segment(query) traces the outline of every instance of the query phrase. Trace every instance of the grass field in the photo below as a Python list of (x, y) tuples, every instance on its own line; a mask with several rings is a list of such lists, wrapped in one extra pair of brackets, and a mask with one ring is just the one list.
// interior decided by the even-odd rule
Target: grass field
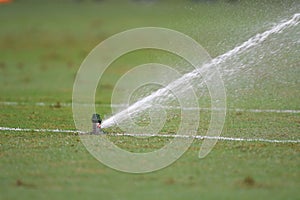
[[(226, 84), (228, 109), (222, 137), (299, 141), (292, 143), (285, 143), (234, 141), (220, 140), (207, 157), (200, 160), (197, 155), (203, 140), (195, 140), (187, 152), (173, 164), (161, 170), (145, 174), (130, 174), (117, 171), (102, 164), (89, 154), (77, 133), (20, 131), (0, 131), (0, 199), (175, 199), (299, 199), (300, 168), (300, 112), (252, 112), (248, 109), (300, 110), (299, 53), (299, 42), (274, 60), (269, 59), (256, 65), (263, 66), (255, 74), (247, 73), (241, 76), (238, 93), (232, 94), (236, 89), (233, 84)], [(149, 26), (156, 26), (174, 29), (190, 36), (197, 41), (214, 57), (222, 54), (259, 32), (265, 31), (271, 25), (299, 11), (300, 5), (296, 0), (280, 1), (221, 1), (157, 1), (150, 3), (131, 1), (32, 1), (16, 1), (10, 4), (0, 4), (0, 114), (0, 127), (75, 130), (71, 105), (74, 79), (82, 61), (97, 44), (112, 35), (131, 28)], [(101, 81), (96, 93), (97, 112), (109, 117), (111, 110), (108, 106), (115, 82), (133, 66), (158, 60), (169, 65), (177, 61), (150, 50), (127, 55), (112, 64)], [(148, 152), (160, 148), (169, 140), (165, 138), (155, 137), (148, 140), (124, 136), (113, 136), (114, 128), (108, 138), (122, 148), (134, 152)], [(201, 112), (199, 135), (205, 135), (209, 123), (210, 112), (206, 110)], [(176, 131), (172, 120), (162, 132), (167, 134)], [(284, 34), (277, 37), (298, 37), (299, 24), (293, 32)], [(247, 80), (256, 76), (254, 87), (243, 87), (252, 83)], [(210, 105), (209, 99), (203, 101), (204, 108)], [(287, 40), (278, 38), (278, 41), (288, 42), (293, 39)], [(268, 74), (263, 69), (274, 70)], [(278, 81), (276, 75), (280, 76), (282, 81)], [(239, 108), (247, 110), (235, 110)]]

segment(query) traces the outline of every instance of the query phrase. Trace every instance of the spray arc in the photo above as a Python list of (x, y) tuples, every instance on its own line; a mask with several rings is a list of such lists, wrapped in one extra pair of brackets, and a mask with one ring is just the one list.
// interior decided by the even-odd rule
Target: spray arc
[[(107, 66), (113, 62), (115, 58), (131, 51), (146, 48), (163, 49), (159, 46), (162, 44), (178, 43), (178, 39), (172, 35), (180, 36), (184, 35), (174, 31), (168, 32), (166, 29), (150, 27), (130, 30), (116, 35), (106, 41), (95, 48), (87, 58), (81, 67), (74, 83), (73, 100), (73, 113), (75, 124), (78, 130), (84, 131), (90, 128), (81, 120), (92, 114), (90, 113), (95, 113), (94, 98), (95, 91), (100, 78), (105, 69), (99, 69), (97, 50), (105, 50), (104, 55), (103, 66)], [(185, 53), (187, 60), (192, 62), (196, 69), (184, 75), (177, 80), (170, 82), (167, 86), (131, 105), (123, 111), (116, 113), (111, 117), (102, 122), (101, 127), (106, 128), (116, 125), (124, 119), (128, 118), (128, 113), (144, 112), (144, 105), (157, 98), (161, 98), (167, 89), (185, 89), (182, 85), (187, 84), (192, 81), (198, 80), (198, 76), (204, 76), (206, 82), (201, 84), (209, 83), (207, 88), (211, 91), (214, 88), (210, 81), (216, 80), (215, 75), (219, 75), (215, 70), (217, 65), (221, 65), (232, 58), (245, 52), (250, 48), (254, 48), (263, 42), (272, 35), (299, 24), (300, 14), (298, 13), (290, 18), (277, 24), (270, 29), (262, 33), (256, 35), (240, 45), (222, 55), (221, 55), (202, 65), (196, 59), (194, 55), (190, 52), (186, 53), (184, 49), (180, 49), (179, 53)], [(167, 151), (160, 151), (156, 154), (131, 154), (118, 148), (103, 137), (96, 144), (95, 140), (84, 138), (83, 143), (93, 156), (103, 163), (115, 169), (122, 171), (136, 173), (141, 173), (153, 171), (160, 169), (170, 164), (179, 158), (184, 152), (185, 148), (180, 149), (180, 152), (172, 153), (173, 158), (169, 160)], [(207, 136), (218, 138), (223, 127), (226, 110), (224, 106), (223, 102), (212, 100), (212, 111), (216, 111), (212, 116), (211, 124), (217, 125), (208, 130)], [(205, 138), (198, 156), (202, 158), (208, 154), (218, 139), (212, 140), (205, 140)], [(218, 100), (225, 96), (223, 92), (216, 89), (216, 92), (211, 92), (210, 95)], [(114, 44), (121, 44), (124, 40), (129, 42), (112, 53), (106, 50), (114, 49)], [(138, 40), (143, 43), (137, 45), (129, 39), (135, 39), (137, 38), (142, 39), (146, 40)], [(99, 153), (99, 148), (93, 147), (93, 145), (107, 147), (100, 150), (104, 150)], [(87, 80), (94, 85), (79, 85)], [(157, 37), (157, 43), (146, 39)], [(229, 75), (236, 75), (239, 70), (235, 70)], [(155, 159), (155, 157), (164, 155), (163, 159)], [(192, 46), (194, 45), (187, 45), (183, 46), (181, 42), (179, 47)], [(151, 165), (145, 165), (140, 163), (151, 163)], [(178, 49), (172, 52), (177, 55)], [(84, 107), (81, 104), (89, 105)], [(217, 87), (221, 86), (218, 83)], [(188, 55), (189, 53), (193, 56)]]

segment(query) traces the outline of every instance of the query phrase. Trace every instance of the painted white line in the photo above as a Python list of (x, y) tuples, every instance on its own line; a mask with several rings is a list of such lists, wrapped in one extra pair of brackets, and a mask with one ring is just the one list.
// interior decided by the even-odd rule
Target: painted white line
[(233, 111), (240, 112), (245, 112), (260, 113), (300, 113), (300, 110), (284, 110), (268, 109), (243, 109), (237, 108), (232, 110), (235, 110)]
[(275, 139), (275, 140), (270, 139), (258, 138), (242, 138), (224, 137), (220, 136), (216, 137), (210, 136), (192, 135), (182, 135), (164, 134), (138, 134), (122, 133), (118, 133), (113, 135), (121, 136), (125, 136), (142, 137), (160, 137), (171, 138), (169, 137), (176, 138), (191, 138), (203, 140), (204, 139), (220, 140), (227, 141), (235, 141), (254, 142), (259, 142), (278, 143), (300, 143), (300, 140), (279, 140)]
[(75, 130), (70, 130), (54, 129), (36, 129), (22, 128), (18, 128), (4, 127), (0, 127), (0, 131), (8, 131), (25, 132), (44, 132), (61, 133), (82, 133), (82, 132)]
[[(254, 138), (244, 138), (224, 137), (220, 137), (222, 136), (216, 137), (209, 136), (193, 135), (185, 135), (165, 134), (141, 134), (121, 133), (111, 133), (110, 136), (121, 136), (142, 137), (153, 137), (174, 138), (190, 138), (203, 140), (204, 139), (208, 139), (226, 141), (231, 141), (252, 142), (257, 142), (278, 143), (300, 143), (300, 139), (298, 140), (282, 140), (274, 139)], [(62, 133), (74, 133), (85, 134), (87, 133), (80, 131), (76, 130), (72, 130), (52, 129), (37, 129), (21, 128), (1, 127), (0, 126), (0, 131), (24, 132), (41, 132)]]
[[(300, 113), (300, 110), (284, 109), (251, 109), (233, 108), (229, 108), (226, 110), (230, 111), (239, 112), (261, 113), (284, 113), (295, 114)], [(53, 107), (57, 106), (68, 107), (72, 107), (72, 103), (52, 103), (38, 102), (34, 103), (26, 102), (13, 102), (3, 101), (5, 102), (0, 102), (0, 105), (15, 106), (24, 106), (28, 105), (35, 106), (53, 106)], [(109, 107), (122, 108), (126, 109), (128, 106), (129, 105), (119, 104), (95, 104), (96, 107)], [(193, 110), (208, 111), (213, 110), (210, 108), (204, 108), (192, 107), (186, 109)], [(179, 107), (171, 107), (173, 109), (182, 109)], [(167, 109), (169, 108), (170, 110), (170, 107), (165, 107)], [(89, 106), (91, 105), (87, 105), (85, 106)]]

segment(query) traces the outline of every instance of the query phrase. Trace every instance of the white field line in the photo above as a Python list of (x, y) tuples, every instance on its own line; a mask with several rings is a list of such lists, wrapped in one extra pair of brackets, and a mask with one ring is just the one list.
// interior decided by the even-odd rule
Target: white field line
[[(111, 136), (121, 136), (142, 137), (153, 137), (174, 138), (190, 138), (203, 140), (204, 139), (220, 140), (225, 141), (231, 141), (252, 142), (257, 142), (278, 143), (300, 143), (300, 140), (282, 140), (274, 139), (254, 138), (245, 138), (225, 137), (220, 137), (222, 136), (216, 137), (209, 136), (193, 135), (185, 135), (165, 134), (141, 134), (121, 133), (112, 133)], [(87, 133), (81, 131), (75, 130), (71, 130), (51, 129), (38, 129), (18, 128), (4, 127), (0, 127), (0, 131), (24, 132), (41, 132), (62, 133), (74, 133), (85, 134)]]
[[(300, 110), (284, 109), (286, 110), (280, 109), (251, 109), (233, 108), (227, 108), (228, 111), (241, 112), (260, 113), (284, 113), (295, 114), (300, 113)], [(38, 102), (34, 103), (24, 102), (15, 102), (3, 101), (5, 102), (0, 102), (0, 105), (15, 106), (29, 105), (36, 106), (57, 106), (68, 107), (72, 107), (72, 103), (52, 103)], [(129, 105), (118, 104), (95, 104), (96, 107), (109, 107), (122, 108), (122, 106), (125, 110), (128, 106)], [(186, 109), (193, 110), (206, 110), (208, 111), (213, 109), (209, 108), (205, 108), (192, 107)], [(179, 107), (171, 107), (174, 109), (182, 109)]]

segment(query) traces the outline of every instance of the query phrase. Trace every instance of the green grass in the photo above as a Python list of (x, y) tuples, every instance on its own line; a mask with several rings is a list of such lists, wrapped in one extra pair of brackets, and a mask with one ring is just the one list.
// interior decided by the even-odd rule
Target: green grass
[[(230, 199), (234, 198), (238, 199), (269, 198), (280, 199), (289, 197), (296, 198), (298, 194), (299, 175), (298, 168), (299, 144), (277, 144), (226, 142), (219, 142), (209, 156), (202, 160), (197, 159), (200, 142), (195, 142), (186, 154), (169, 167), (153, 173), (137, 175), (118, 172), (103, 165), (91, 157), (79, 140), (78, 136), (69, 134), (31, 133), (1, 133), (1, 149), (5, 149), (1, 155), (1, 196), (5, 199), (13, 199), (21, 196), (25, 198), (53, 198), (58, 199), (73, 198), (77, 199), (84, 198), (101, 198), (148, 199), (159, 198), (166, 199), (173, 198), (177, 199), (188, 198), (194, 199), (203, 198), (215, 199), (219, 198)], [(132, 143), (130, 138), (118, 138), (128, 144)], [(147, 148), (153, 149), (151, 145)]]
[[(97, 44), (112, 35), (131, 28), (147, 26), (158, 26), (175, 29), (192, 37), (197, 41), (214, 57), (226, 52), (250, 37), (269, 28), (270, 24), (296, 12), (299, 5), (296, 0), (282, 1), (239, 1), (232, 3), (220, 0), (215, 3), (195, 3), (191, 1), (159, 1), (150, 5), (128, 1), (105, 1), (98, 3), (91, 1), (76, 3), (69, 1), (20, 1), (0, 7), (0, 30), (0, 102), (8, 101), (24, 103), (15, 106), (0, 104), (0, 127), (9, 127), (57, 129), (75, 130), (71, 106), (49, 106), (53, 103), (71, 103), (74, 79), (82, 61)], [(146, 174), (127, 174), (112, 169), (99, 162), (88, 153), (77, 134), (64, 133), (0, 131), (0, 199), (172, 199), (297, 199), (299, 195), (300, 173), (300, 147), (299, 143), (277, 144), (261, 142), (241, 142), (219, 141), (208, 156), (201, 160), (197, 157), (203, 140), (195, 140), (187, 152), (173, 164), (161, 170)], [(233, 108), (274, 109), (299, 109), (299, 70), (295, 63), (299, 63), (298, 52), (294, 45), (292, 50), (285, 50), (283, 57), (278, 56), (275, 65), (271, 59), (259, 64), (253, 74), (245, 72), (235, 84), (230, 82), (226, 86), (228, 107)], [(299, 140), (300, 114), (285, 113), (256, 113), (228, 111), (222, 136), (231, 137)], [(96, 96), (97, 112), (109, 117), (111, 109), (100, 105), (110, 103), (111, 92), (117, 80), (132, 67), (140, 64), (154, 61), (172, 65), (182, 61), (172, 55), (152, 50), (146, 50), (125, 55), (111, 65), (98, 87)], [(167, 143), (169, 139), (156, 137), (148, 139), (108, 136), (110, 140), (120, 147), (133, 152), (149, 152), (159, 148)], [(204, 135), (209, 127), (210, 111), (202, 111), (200, 115), (200, 126), (197, 134)], [(175, 132), (177, 127), (176, 120), (168, 122), (161, 132), (166, 134)], [(211, 104), (206, 96), (200, 103), (204, 108)], [(37, 106), (36, 102), (45, 102), (47, 106)], [(111, 134), (118, 129), (110, 129)], [(298, 29), (289, 34), (297, 33)]]

